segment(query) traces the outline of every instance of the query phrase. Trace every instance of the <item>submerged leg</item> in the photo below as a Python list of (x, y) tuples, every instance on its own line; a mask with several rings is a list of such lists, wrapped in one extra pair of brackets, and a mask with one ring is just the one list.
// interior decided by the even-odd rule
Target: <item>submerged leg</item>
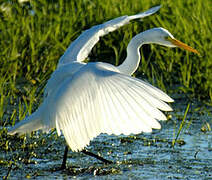
[(61, 169), (61, 170), (66, 168), (66, 163), (68, 152), (68, 148), (70, 148), (66, 145), (63, 157), (63, 161), (60, 169)]
[(85, 154), (93, 157), (107, 164), (112, 164), (113, 162), (109, 160), (105, 159), (102, 157), (95, 154), (84, 149), (85, 150), (80, 151)]

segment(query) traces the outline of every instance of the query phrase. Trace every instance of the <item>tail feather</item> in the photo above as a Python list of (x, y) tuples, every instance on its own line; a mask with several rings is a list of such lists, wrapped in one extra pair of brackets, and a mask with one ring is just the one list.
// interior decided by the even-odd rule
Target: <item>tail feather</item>
[(43, 124), (40, 116), (39, 116), (37, 111), (35, 112), (18, 123), (13, 127), (10, 129), (9, 129), (8, 133), (9, 135), (13, 135), (17, 133), (19, 134), (30, 133), (30, 132), (38, 130), (43, 128)]

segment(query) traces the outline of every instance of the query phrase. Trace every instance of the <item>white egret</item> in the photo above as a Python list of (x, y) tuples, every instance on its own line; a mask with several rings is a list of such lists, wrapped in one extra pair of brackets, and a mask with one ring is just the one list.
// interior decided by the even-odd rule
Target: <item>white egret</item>
[(16, 124), (8, 133), (12, 135), (16, 133), (28, 133), (40, 129), (46, 132), (55, 127), (59, 136), (62, 132), (68, 145), (72, 151), (82, 151), (89, 143), (92, 139), (102, 133), (113, 134), (118, 135), (123, 134), (128, 135), (132, 133), (137, 134), (143, 132), (150, 132), (154, 129), (160, 129), (161, 127), (158, 120), (166, 120), (166, 116), (160, 111), (172, 111), (172, 108), (165, 102), (173, 102), (173, 99), (163, 92), (144, 81), (130, 76), (136, 71), (140, 61), (140, 57), (139, 48), (144, 44), (154, 43), (169, 47), (180, 47), (198, 54), (196, 50), (177, 40), (166, 30), (162, 28), (154, 28), (143, 32), (132, 38), (127, 48), (127, 56), (124, 62), (120, 65), (116, 67), (107, 63), (96, 62), (84, 63), (82, 62), (88, 55), (92, 48), (98, 41), (99, 37), (117, 29), (133, 19), (140, 18), (150, 15), (157, 11), (160, 7), (155, 7), (146, 12), (132, 16), (123, 16), (94, 27), (82, 33), (70, 46), (60, 60), (57, 68), (53, 73), (48, 81), (45, 89), (43, 102), (37, 110), (28, 117)]

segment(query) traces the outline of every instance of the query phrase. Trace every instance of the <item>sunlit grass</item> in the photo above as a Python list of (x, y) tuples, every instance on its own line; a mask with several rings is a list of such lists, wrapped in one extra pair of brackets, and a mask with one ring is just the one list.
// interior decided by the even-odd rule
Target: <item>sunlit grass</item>
[[(151, 7), (162, 4), (161, 10), (153, 16), (145, 18), (142, 22), (138, 21), (133, 22), (117, 31), (106, 36), (95, 46), (90, 55), (90, 61), (105, 61), (117, 65), (123, 61), (126, 55), (126, 47), (130, 39), (136, 34), (147, 29), (154, 27), (163, 27), (167, 29), (178, 39), (190, 45), (195, 48), (200, 52), (201, 56), (196, 55), (179, 49), (170, 49), (155, 45), (145, 46), (141, 51), (141, 65), (139, 69), (136, 73), (136, 76), (141, 76), (147, 79), (153, 84), (170, 93), (189, 93), (191, 97), (201, 98), (210, 104), (212, 97), (212, 68), (211, 45), (210, 40), (212, 36), (210, 27), (212, 14), (211, 9), (212, 5), (212, 1), (207, 0), (203, 3), (199, 0), (196, 1), (192, 0), (184, 1), (178, 0), (174, 1), (144, 0), (125, 1), (113, 0), (98, 0), (94, 1), (84, 0), (79, 0), (75, 1), (32, 1), (21, 4), (17, 2), (7, 1), (0, 3), (0, 7), (7, 7), (7, 9), (0, 9), (0, 77), (0, 124), (4, 126), (14, 124), (16, 120), (21, 120), (41, 103), (43, 88), (47, 80), (56, 67), (59, 58), (64, 52), (70, 43), (80, 35), (80, 33), (94, 25), (99, 24), (116, 17), (127, 14), (134, 14), (148, 9)], [(177, 84), (178, 88), (171, 88)]]
[(172, 147), (174, 147), (176, 143), (177, 142), (181, 132), (183, 131), (186, 119), (190, 106), (190, 103), (188, 104), (186, 109), (182, 120), (179, 128), (177, 132), (177, 134), (175, 138), (175, 139), (172, 140)]

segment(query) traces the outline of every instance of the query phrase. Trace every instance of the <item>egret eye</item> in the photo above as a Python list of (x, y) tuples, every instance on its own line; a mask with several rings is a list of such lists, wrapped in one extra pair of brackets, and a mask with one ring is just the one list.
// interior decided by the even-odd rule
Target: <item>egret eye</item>
[(172, 38), (170, 36), (166, 36), (165, 39), (165, 40), (170, 41), (172, 41)]

